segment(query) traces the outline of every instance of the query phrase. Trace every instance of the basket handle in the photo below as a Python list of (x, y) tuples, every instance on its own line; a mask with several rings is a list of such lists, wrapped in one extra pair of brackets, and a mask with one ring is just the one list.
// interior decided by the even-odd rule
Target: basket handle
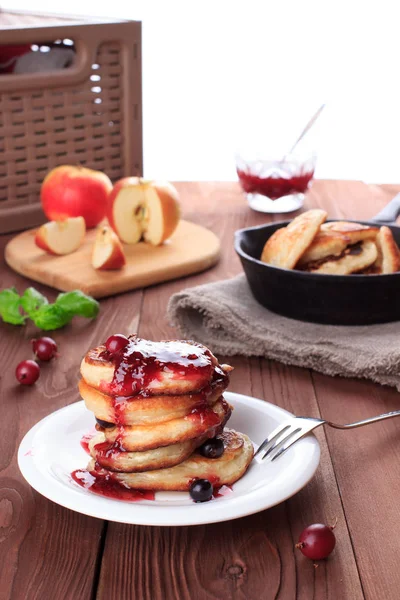
[[(85, 39), (79, 35), (74, 37), (74, 43), (76, 52), (76, 56), (72, 66), (63, 69), (59, 69), (43, 72), (20, 74), (8, 74), (0, 75), (0, 93), (5, 92), (9, 93), (22, 91), (53, 88), (62, 85), (72, 85), (81, 83), (89, 78), (92, 73), (92, 66), (96, 61), (96, 56), (98, 44), (98, 38), (94, 31), (90, 31), (90, 26), (85, 27), (86, 31)], [(44, 40), (48, 39), (49, 33), (45, 28), (34, 28), (36, 29), (13, 31), (14, 35), (13, 40), (2, 39), (2, 44), (36, 43), (32, 41), (33, 36), (36, 41)], [(66, 35), (65, 29), (51, 28), (51, 34), (54, 40)], [(29, 37), (25, 34), (29, 33)]]

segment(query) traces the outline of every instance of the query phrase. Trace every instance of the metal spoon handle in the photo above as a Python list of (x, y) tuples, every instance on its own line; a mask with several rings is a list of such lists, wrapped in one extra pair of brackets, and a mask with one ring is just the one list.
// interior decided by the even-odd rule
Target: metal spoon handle
[(285, 157), (293, 152), (296, 147), (306, 134), (311, 128), (319, 117), (323, 110), (326, 104), (322, 104), (306, 125), (297, 139), (294, 144), (289, 151), (285, 156)]

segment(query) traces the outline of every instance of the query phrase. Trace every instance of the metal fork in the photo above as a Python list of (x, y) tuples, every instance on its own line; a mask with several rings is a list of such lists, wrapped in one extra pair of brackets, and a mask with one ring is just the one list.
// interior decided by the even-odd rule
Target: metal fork
[(279, 425), (262, 443), (255, 453), (254, 458), (264, 450), (266, 450), (261, 460), (264, 460), (267, 456), (273, 461), (284, 454), (292, 445), (318, 427), (322, 425), (328, 425), (333, 428), (345, 430), (360, 427), (383, 420), (392, 418), (400, 415), (400, 409), (374, 417), (353, 423), (342, 425), (318, 418), (306, 417), (295, 417), (288, 420)]

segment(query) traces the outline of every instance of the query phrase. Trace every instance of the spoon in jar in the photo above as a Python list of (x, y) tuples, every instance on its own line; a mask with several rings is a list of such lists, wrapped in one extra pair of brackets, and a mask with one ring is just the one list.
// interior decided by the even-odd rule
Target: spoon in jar
[(317, 120), (325, 107), (325, 102), (318, 109), (308, 122), (291, 148), (283, 157), (281, 160), (282, 164), (289, 155), (293, 153), (294, 149), (296, 148), (299, 143), (308, 132)]

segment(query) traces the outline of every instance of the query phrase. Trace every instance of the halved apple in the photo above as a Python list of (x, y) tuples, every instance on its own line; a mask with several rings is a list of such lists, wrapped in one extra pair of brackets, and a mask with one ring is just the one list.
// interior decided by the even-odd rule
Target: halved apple
[(148, 181), (135, 177), (129, 177), (117, 182), (110, 195), (107, 216), (111, 226), (123, 242), (133, 245), (142, 239), (154, 245), (159, 245), (171, 236), (178, 224), (180, 216), (179, 200), (178, 193), (172, 184), (165, 182)]
[(112, 270), (122, 268), (126, 262), (124, 251), (121, 243), (115, 232), (109, 226), (102, 226), (98, 231), (93, 249), (92, 260), (92, 266), (98, 270)]
[(52, 254), (61, 255), (67, 255), (77, 250), (82, 245), (85, 235), (86, 230), (85, 219), (81, 216), (66, 219), (62, 221), (51, 221), (43, 225), (37, 230), (34, 241), (38, 247)]

